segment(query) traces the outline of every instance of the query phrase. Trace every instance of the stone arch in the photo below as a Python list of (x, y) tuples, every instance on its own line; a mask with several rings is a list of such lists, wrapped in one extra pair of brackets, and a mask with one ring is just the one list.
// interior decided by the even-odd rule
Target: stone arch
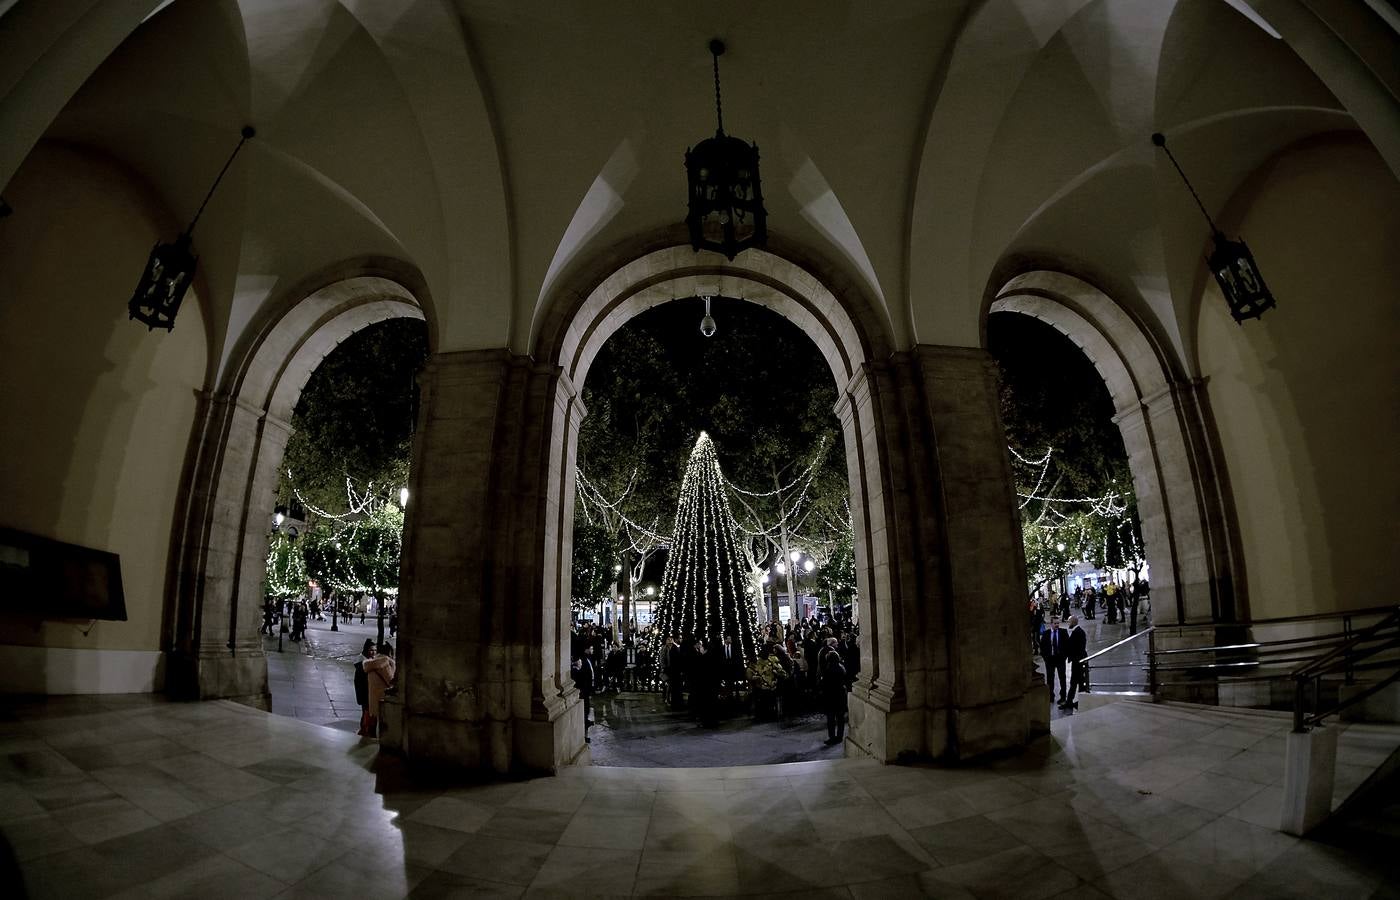
[(1051, 325), (1080, 347), (1104, 380), (1116, 410), (1114, 419), (1122, 434), (1137, 495), (1143, 535), (1152, 572), (1154, 604), (1159, 624), (1205, 624), (1237, 621), (1245, 615), (1245, 584), (1240, 556), (1229, 538), (1227, 496), (1221, 487), (1210, 414), (1201, 383), (1184, 378), (1171, 363), (1171, 358), (1122, 307), (1089, 282), (1061, 272), (1040, 270), (1020, 274), (1006, 283), (991, 301), (986, 314), (1005, 312), (1030, 316)]
[(862, 669), (852, 694), (849, 750), (889, 762), (906, 755), (964, 758), (1020, 746), (1045, 725), (1041, 701), (1025, 665), (1024, 637), (1003, 624), (1024, 617), (1024, 576), (1007, 455), (997, 420), (996, 370), (986, 351), (962, 346), (893, 350), (888, 322), (857, 286), (775, 241), (768, 251), (747, 251), (731, 262), (692, 249), (672, 231), (645, 236), (594, 267), (567, 277), (540, 310), (529, 356), (505, 348), (437, 353), (424, 372), (410, 489), (416, 499), (407, 514), (400, 599), (399, 696), (385, 706), (386, 746), (424, 764), (498, 770), (549, 770), (588, 761), (583, 708), (569, 674), (572, 531), (578, 429), (586, 413), (578, 390), (598, 349), (630, 316), (675, 297), (709, 293), (739, 297), (768, 306), (801, 326), (825, 356), (838, 389), (856, 539)]
[[(839, 295), (812, 272), (784, 256), (751, 249), (731, 262), (711, 253), (696, 254), (688, 245), (651, 250), (600, 277), (595, 276), (591, 288), (557, 297), (533, 356), (558, 372), (553, 419), (550, 424), (550, 519), (544, 553), (545, 597), (557, 597), (560, 634), (568, 629), (575, 468), (578, 431), (586, 412), (579, 395), (591, 363), (606, 341), (630, 319), (650, 308), (679, 298), (706, 295), (740, 298), (768, 308), (790, 320), (811, 339), (829, 365), (837, 389), (851, 496), (863, 653), (868, 665), (861, 677), (892, 689), (897, 677), (893, 642), (878, 639), (892, 630), (888, 562), (893, 556), (882, 498), (886, 492), (877, 422), (870, 408), (867, 375), (876, 352), (888, 357), (889, 338), (864, 297)], [(557, 672), (568, 673), (568, 646), (561, 643)]]
[(201, 394), (177, 516), (172, 579), (174, 660), (167, 689), (177, 695), (203, 698), (236, 697), (264, 704), (268, 695), (266, 666), (258, 633), (267, 542), (266, 522), (272, 514), (280, 465), (291, 430), (290, 417), (303, 387), (321, 360), (346, 338), (368, 325), (394, 318), (423, 318), (427, 300), (420, 277), (395, 261), (375, 260), (345, 265), (289, 289), (258, 328), (249, 330), (215, 391)]

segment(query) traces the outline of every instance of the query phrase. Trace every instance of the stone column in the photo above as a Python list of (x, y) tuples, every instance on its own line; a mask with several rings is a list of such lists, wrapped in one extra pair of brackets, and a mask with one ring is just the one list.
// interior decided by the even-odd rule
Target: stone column
[(915, 348), (925, 407), (933, 440), (932, 453), (938, 496), (929, 499), (941, 510), (945, 561), (942, 580), (931, 585), (943, 598), (929, 607), (942, 615), (928, 624), (942, 627), (943, 641), (930, 643), (944, 650), (947, 693), (936, 698), (947, 707), (947, 756), (965, 758), (1025, 744), (1031, 736), (1032, 723), (1044, 720), (1045, 695), (1033, 688), (1026, 637), (1026, 577), (1017, 501), (1000, 411), (999, 378), (993, 358), (986, 350), (922, 345)]
[(196, 699), (230, 698), (267, 708), (268, 694), (266, 662), (259, 633), (269, 523), (280, 463), (291, 426), (238, 399), (204, 394), (197, 415), (195, 461), (182, 504), (184, 526), (177, 535), (176, 630), (167, 690), (171, 695)]
[[(406, 523), (401, 586), (399, 708), (385, 713), (396, 725), (387, 743), (418, 762), (494, 770), (553, 770), (578, 758), (584, 750), (582, 709), (567, 673), (567, 589), (570, 536), (561, 486), (569, 482), (567, 449), (551, 445), (550, 428), (560, 416), (573, 429), (582, 412), (563, 373), (499, 350), (437, 354), (421, 375), (422, 397), (411, 476), (413, 500)], [(546, 548), (552, 540), (561, 564), (546, 572)]]
[(862, 610), (862, 656), (866, 666), (851, 699), (852, 744), (862, 752), (890, 762), (905, 754), (951, 758), (968, 758), (1024, 744), (1045, 721), (1044, 690), (1034, 688), (1025, 637), (1024, 562), (1008, 455), (1000, 419), (997, 375), (991, 357), (983, 350), (922, 346), (858, 373), (838, 406), (847, 440), (854, 524), (864, 546), (856, 562)]

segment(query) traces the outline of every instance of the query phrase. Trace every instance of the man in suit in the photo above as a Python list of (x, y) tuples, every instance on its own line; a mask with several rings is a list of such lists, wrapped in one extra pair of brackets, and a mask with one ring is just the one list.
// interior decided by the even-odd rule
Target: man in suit
[(1065, 664), (1068, 652), (1067, 634), (1060, 629), (1060, 619), (1052, 615), (1049, 628), (1041, 635), (1040, 646), (1040, 653), (1045, 662), (1047, 686), (1051, 689), (1052, 697), (1055, 691), (1054, 684), (1057, 675), (1060, 685), (1058, 704), (1062, 705), (1065, 701), (1067, 689)]
[(596, 671), (593, 658), (593, 645), (585, 645), (583, 655), (579, 660), (573, 677), (583, 700), (585, 720), (585, 743), (591, 743), (591, 739), (587, 734), (588, 728), (593, 725), (591, 718), (591, 700), (596, 684)]
[[(1078, 687), (1084, 681), (1084, 662), (1087, 657), (1087, 634), (1080, 626), (1077, 616), (1072, 616), (1068, 619), (1069, 629), (1066, 636), (1068, 648), (1066, 654), (1070, 667), (1070, 683), (1067, 697), (1063, 699), (1059, 705), (1062, 709), (1071, 710), (1077, 708), (1076, 695)], [(1060, 667), (1063, 674), (1063, 661)]]
[(721, 676), (722, 680), (732, 684), (743, 678), (744, 668), (741, 655), (733, 643), (732, 635), (724, 635), (722, 650), (723, 654)]

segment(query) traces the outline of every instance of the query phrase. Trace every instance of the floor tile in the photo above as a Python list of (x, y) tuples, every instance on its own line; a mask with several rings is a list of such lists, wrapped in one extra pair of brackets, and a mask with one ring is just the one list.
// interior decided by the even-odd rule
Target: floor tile
[(741, 890), (733, 846), (725, 845), (708, 850), (690, 851), (644, 850), (637, 873), (634, 892), (639, 895), (691, 896), (736, 894)]
[(642, 854), (640, 849), (631, 850), (565, 846), (558, 846), (551, 851), (529, 886), (529, 893), (548, 892), (563, 892), (575, 896), (602, 896), (631, 895)]
[(490, 812), (490, 817), (476, 829), (480, 834), (527, 842), (554, 844), (560, 839), (573, 817), (570, 813), (504, 807)]
[(526, 886), (531, 883), (554, 848), (548, 844), (514, 841), (481, 834), (463, 834), (461, 844), (435, 867), (460, 876), (485, 879), (494, 882)]
[(911, 836), (930, 853), (937, 862), (944, 866), (961, 864), (983, 856), (994, 854), (1022, 846), (1022, 840), (990, 819), (977, 815), (910, 830)]
[(935, 895), (942, 894), (944, 889), (963, 888), (979, 898), (1023, 898), (1029, 900), (1053, 896), (1075, 887), (1081, 881), (1076, 875), (1030, 847), (1019, 847), (960, 864), (936, 869), (923, 876), (925, 883), (936, 885)]
[(651, 816), (625, 816), (617, 815), (597, 816), (588, 811), (575, 815), (558, 841), (559, 845), (569, 847), (640, 851), (643, 847)]
[(498, 812), (496, 808), (459, 799), (446, 797), (437, 797), (405, 817), (406, 821), (428, 824), (444, 828), (468, 832), (475, 832)]

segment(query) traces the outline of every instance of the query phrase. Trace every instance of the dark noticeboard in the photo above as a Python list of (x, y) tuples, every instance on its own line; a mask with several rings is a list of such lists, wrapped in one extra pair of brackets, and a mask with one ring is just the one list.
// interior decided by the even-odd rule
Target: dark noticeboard
[(0, 613), (49, 619), (88, 619), (127, 620), (119, 559), (117, 554), (62, 542), (7, 528), (0, 528)]

